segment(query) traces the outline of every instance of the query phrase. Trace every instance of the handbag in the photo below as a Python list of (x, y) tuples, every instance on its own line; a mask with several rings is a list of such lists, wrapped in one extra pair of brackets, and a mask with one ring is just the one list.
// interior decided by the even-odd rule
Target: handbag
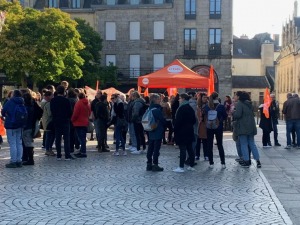
[(92, 133), (94, 129), (94, 125), (92, 121), (89, 121), (87, 128), (87, 133)]
[(207, 139), (207, 130), (205, 122), (200, 122), (199, 126), (198, 135), (199, 133), (199, 138), (202, 139)]
[(42, 136), (40, 130), (40, 124), (38, 120), (37, 120), (35, 124), (33, 136), (33, 138), (40, 138)]

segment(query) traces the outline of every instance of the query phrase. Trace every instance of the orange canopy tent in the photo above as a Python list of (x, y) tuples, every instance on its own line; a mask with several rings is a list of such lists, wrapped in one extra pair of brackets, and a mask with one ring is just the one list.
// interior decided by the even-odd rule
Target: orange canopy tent
[(178, 88), (208, 88), (209, 79), (205, 77), (198, 74), (187, 67), (177, 59), (163, 68), (150, 74), (143, 76), (138, 77), (138, 86), (148, 88), (171, 88), (169, 87)]

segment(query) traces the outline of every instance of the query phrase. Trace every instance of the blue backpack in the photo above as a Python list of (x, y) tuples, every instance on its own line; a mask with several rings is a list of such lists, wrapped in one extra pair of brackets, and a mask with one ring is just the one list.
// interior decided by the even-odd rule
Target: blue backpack
[(26, 108), (24, 104), (17, 104), (15, 108), (12, 116), (11, 117), (11, 121), (14, 127), (19, 128), (23, 128), (27, 125), (26, 124), (28, 117), (28, 113)]

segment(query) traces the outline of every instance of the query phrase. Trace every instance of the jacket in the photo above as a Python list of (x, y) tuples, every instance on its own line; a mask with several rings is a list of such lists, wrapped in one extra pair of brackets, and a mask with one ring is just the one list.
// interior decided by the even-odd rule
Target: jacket
[(162, 107), (158, 104), (150, 104), (149, 109), (157, 108), (152, 111), (152, 112), (156, 122), (157, 122), (158, 125), (157, 128), (152, 131), (149, 131), (149, 139), (152, 140), (160, 140), (163, 138), (163, 134), (165, 130), (166, 120), (163, 115), (162, 111)]
[(42, 125), (44, 130), (47, 130), (48, 125), (52, 120), (52, 116), (50, 108), (50, 102), (49, 102), (46, 101), (41, 103), (41, 106), (43, 110), (42, 121)]
[[(226, 120), (228, 115), (227, 114), (225, 108), (225, 106), (217, 102), (214, 102), (214, 106), (216, 111), (217, 111), (217, 115), (219, 122), (219, 128), (218, 126), (217, 130), (223, 130), (223, 121)], [(208, 114), (208, 110), (209, 112), (210, 108), (208, 104), (206, 104), (204, 108), (206, 117)]]
[(96, 119), (99, 119), (107, 123), (109, 120), (109, 111), (107, 103), (101, 102), (101, 101), (97, 103), (95, 107), (96, 113)]
[(142, 117), (141, 113), (140, 113), (145, 104), (145, 101), (141, 98), (137, 98), (136, 100), (135, 98), (132, 108), (132, 114), (131, 121), (134, 123), (141, 123)]
[[(273, 132), (273, 126), (271, 118), (271, 117), (270, 115), (268, 119), (263, 112), (263, 107), (261, 107), (260, 109), (259, 107), (261, 117), (259, 125), (259, 127), (265, 131), (271, 132), (272, 130)], [(268, 109), (269, 111), (269, 115), (270, 113), (270, 108)]]
[(84, 98), (83, 99), (79, 99), (79, 101), (77, 101), (74, 107), (74, 111), (71, 120), (74, 127), (87, 127), (89, 123), (89, 117), (91, 113), (91, 110), (89, 104), (88, 99)]
[(300, 119), (300, 101), (299, 97), (290, 97), (285, 103), (284, 101), (283, 110), (283, 114), (285, 114), (285, 119), (288, 120), (296, 120)]
[(50, 102), (50, 107), (53, 119), (55, 126), (62, 126), (67, 123), (70, 123), (70, 120), (72, 115), (72, 111), (71, 104), (69, 100), (63, 96), (55, 96)]
[(177, 145), (183, 145), (191, 143), (195, 140), (194, 137), (194, 125), (196, 122), (196, 118), (195, 113), (192, 107), (188, 104), (184, 105), (183, 105), (178, 108), (176, 113), (174, 125), (174, 138)]
[(239, 100), (235, 106), (235, 110), (233, 113), (233, 119), (235, 120), (233, 128), (236, 136), (243, 135), (255, 135), (257, 134), (257, 130), (254, 117), (253, 107), (251, 101), (247, 100), (243, 102)]
[(17, 127), (11, 122), (12, 118), (16, 105), (23, 104), (24, 106), (24, 99), (21, 97), (12, 97), (7, 101), (3, 107), (2, 111), (1, 113), (4, 118), (5, 116), (5, 120), (4, 127), (7, 129), (17, 129), (21, 127)]

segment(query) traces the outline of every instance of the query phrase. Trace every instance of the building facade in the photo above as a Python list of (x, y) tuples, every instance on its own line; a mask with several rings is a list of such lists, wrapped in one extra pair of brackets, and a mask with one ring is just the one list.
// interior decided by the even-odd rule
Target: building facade
[(57, 7), (71, 14), (72, 18), (79, 17), (87, 20), (94, 29), (99, 32), (103, 40), (102, 63), (105, 67), (111, 63), (118, 67), (118, 77), (127, 83), (136, 82), (138, 76), (147, 74), (163, 67), (175, 59), (179, 59), (187, 66), (202, 75), (209, 76), (209, 66), (213, 64), (215, 71), (216, 89), (222, 97), (231, 93), (231, 83), (232, 37), (232, 0), (70, 0), (36, 0), (27, 5), (40, 9), (47, 7)]

